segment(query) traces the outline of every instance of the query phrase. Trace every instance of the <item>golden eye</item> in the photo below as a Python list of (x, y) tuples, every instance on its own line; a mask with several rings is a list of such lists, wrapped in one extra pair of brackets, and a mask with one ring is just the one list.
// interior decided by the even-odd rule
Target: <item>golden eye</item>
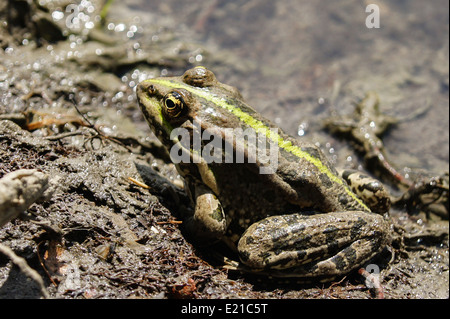
[(164, 101), (165, 111), (168, 116), (172, 118), (176, 118), (180, 116), (182, 114), (186, 107), (185, 103), (182, 96), (177, 92), (174, 91), (169, 93), (164, 97)]

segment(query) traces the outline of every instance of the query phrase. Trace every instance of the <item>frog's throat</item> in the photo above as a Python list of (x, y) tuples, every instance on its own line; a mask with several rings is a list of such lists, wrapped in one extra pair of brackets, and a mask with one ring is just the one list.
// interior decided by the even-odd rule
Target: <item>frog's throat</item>
[[(352, 197), (357, 202), (365, 209), (370, 210), (349, 188), (342, 179), (331, 172), (320, 160), (309, 153), (303, 150), (298, 145), (293, 145), (291, 141), (286, 141), (277, 133), (273, 131), (261, 121), (253, 117), (239, 108), (229, 103), (224, 99), (211, 94), (207, 88), (198, 88), (182, 83), (160, 78), (145, 80), (148, 82), (153, 83), (172, 88), (183, 88), (192, 94), (216, 105), (228, 111), (237, 117), (243, 122), (255, 130), (255, 132), (263, 134), (269, 139), (275, 143), (281, 148), (290, 153), (298, 157), (307, 161), (316, 167), (321, 173), (325, 174), (332, 181), (343, 186), (348, 195)], [(167, 123), (161, 114), (163, 124), (168, 126), (167, 128), (171, 127), (169, 123)]]

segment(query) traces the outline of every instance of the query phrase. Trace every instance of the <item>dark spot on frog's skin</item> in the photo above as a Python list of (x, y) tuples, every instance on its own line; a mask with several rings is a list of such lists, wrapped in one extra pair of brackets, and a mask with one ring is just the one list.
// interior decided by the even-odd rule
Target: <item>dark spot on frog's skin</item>
[[(344, 180), (353, 187), (358, 185), (351, 185), (353, 183), (359, 183), (358, 180), (360, 181), (366, 179), (371, 179), (366, 175), (362, 174), (358, 171), (354, 170), (346, 170), (342, 172), (341, 175)], [(356, 175), (352, 177), (354, 178), (349, 178), (353, 175)], [(356, 182), (355, 180), (356, 178)]]
[(357, 221), (353, 223), (353, 226), (350, 231), (350, 238), (353, 239), (359, 238), (361, 237), (360, 235), (363, 228), (367, 223), (364, 219), (360, 218), (359, 217)]
[(378, 213), (382, 213), (388, 211), (391, 204), (390, 199), (389, 197), (387, 197), (379, 199), (377, 207), (377, 209), (374, 209), (374, 212)]
[(292, 258), (291, 257), (287, 257), (285, 258), (277, 259), (276, 262), (268, 264), (265, 266), (269, 269), (274, 268), (276, 266), (281, 266), (289, 263), (292, 262)]
[(366, 189), (374, 193), (378, 191), (383, 189), (383, 187), (380, 182), (376, 181), (372, 181), (368, 183), (366, 183), (364, 184), (359, 186), (358, 189), (361, 191), (365, 189)]
[(348, 181), (349, 176), (353, 174), (355, 172), (350, 170), (346, 170), (342, 172), (342, 178), (346, 181), (348, 182), (349, 180)]
[(302, 234), (306, 227), (305, 225), (301, 224), (291, 224), (290, 231), (291, 234), (296, 235)]
[(348, 264), (351, 265), (351, 264), (355, 264), (357, 256), (357, 253), (355, 249), (351, 247), (348, 247), (343, 251)]
[(307, 254), (305, 250), (301, 250), (297, 251), (297, 260), (301, 261), (305, 259), (305, 257)]
[(299, 236), (297, 236), (295, 237), (295, 241), (292, 246), (299, 250), (307, 248), (309, 243), (313, 237), (313, 236), (309, 234), (310, 235)]
[(298, 172), (296, 170), (290, 169), (288, 170), (280, 171), (280, 173), (279, 174), (283, 176), (283, 179), (290, 181), (296, 181), (298, 176)]
[(346, 259), (339, 255), (337, 255), (332, 258), (332, 261), (335, 265), (337, 270), (342, 271), (346, 266)]
[[(335, 226), (331, 225), (327, 227), (323, 232), (323, 234), (332, 234), (337, 230), (339, 229)], [(334, 234), (333, 237), (334, 239)]]
[(381, 232), (377, 231), (374, 231), (372, 240), (371, 241), (371, 250), (373, 251), (377, 251), (381, 249), (381, 245), (384, 241), (384, 238), (385, 234)]
[[(297, 225), (297, 227), (295, 227), (295, 229), (300, 228), (298, 229), (302, 230), (306, 227), (301, 223), (301, 221), (308, 217), (298, 214), (288, 214), (282, 216), (286, 225)], [(292, 230), (293, 231), (294, 231), (294, 226)]]
[(250, 254), (249, 252), (245, 251), (240, 251), (239, 254), (240, 260), (243, 262), (245, 262), (249, 260)]
[(317, 263), (312, 262), (312, 263), (307, 264), (303, 266), (304, 272), (305, 273), (314, 273), (318, 268), (318, 267)]
[(321, 159), (321, 155), (318, 149), (313, 147), (302, 147), (301, 149), (309, 154), (314, 157), (318, 159)]
[(278, 256), (279, 255), (283, 253), (285, 251), (281, 248), (279, 249), (274, 250), (274, 255)]
[(257, 112), (247, 105), (241, 101), (239, 100), (243, 98), (240, 95), (238, 99), (237, 99), (233, 97), (229, 97), (225, 99), (226, 102), (231, 105), (236, 105), (244, 112), (248, 114), (253, 116), (253, 115), (257, 114)]
[(258, 254), (259, 259), (264, 261), (264, 264), (267, 264), (266, 260), (272, 256), (272, 253), (270, 252), (260, 252), (262, 253)]
[(332, 225), (329, 225), (323, 232), (323, 233), (326, 237), (327, 249), (329, 255), (334, 255), (339, 248), (339, 244), (337, 240), (336, 235), (338, 228)]
[(280, 150), (281, 154), (281, 156), (285, 159), (290, 162), (294, 162), (298, 161), (298, 157), (295, 155), (281, 148)]
[(320, 174), (319, 177), (321, 181), (322, 185), (324, 185), (326, 187), (331, 187), (332, 185), (332, 183), (328, 176), (325, 174)]
[(344, 194), (340, 194), (338, 197), (339, 202), (343, 205), (345, 206), (349, 203), (349, 199), (348, 196), (347, 196)]
[(339, 244), (337, 240), (336, 239), (332, 239), (334, 240), (327, 241), (327, 247), (328, 255), (332, 255), (336, 253), (336, 252), (339, 248)]
[(367, 220), (366, 222), (363, 218), (359, 217), (357, 221), (357, 225), (360, 227), (367, 225)]
[(255, 243), (255, 239), (253, 237), (249, 236), (245, 238), (247, 240), (245, 241), (247, 245), (250, 245)]
[(270, 233), (269, 235), (273, 242), (273, 246), (274, 248), (278, 248), (280, 245), (284, 246), (284, 240), (282, 240), (286, 238), (291, 234), (286, 230), (288, 229), (283, 228), (279, 227), (281, 228), (276, 228), (270, 229)]

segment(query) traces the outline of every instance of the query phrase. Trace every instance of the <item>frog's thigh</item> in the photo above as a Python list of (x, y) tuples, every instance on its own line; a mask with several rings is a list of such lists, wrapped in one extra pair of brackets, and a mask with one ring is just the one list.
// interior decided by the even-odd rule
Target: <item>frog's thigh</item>
[(345, 273), (363, 264), (380, 251), (386, 244), (388, 240), (387, 223), (381, 215), (357, 211), (350, 212), (340, 212), (305, 216), (300, 214), (272, 216), (251, 225), (241, 238), (238, 244), (238, 249), (241, 260), (246, 266), (256, 269), (285, 270), (288, 275), (310, 277)]
[(185, 221), (185, 227), (189, 234), (197, 241), (202, 241), (206, 243), (210, 240), (220, 239), (226, 233), (226, 219), (220, 202), (213, 192), (210, 189), (203, 185), (197, 185), (195, 188), (195, 192), (194, 196), (195, 200), (195, 208), (194, 215), (189, 217)]
[(388, 212), (390, 208), (391, 203), (389, 195), (387, 191), (381, 182), (377, 180), (358, 171), (354, 170), (347, 169), (340, 171), (340, 174), (350, 187), (354, 193), (358, 195), (371, 210), (376, 213), (382, 214)]

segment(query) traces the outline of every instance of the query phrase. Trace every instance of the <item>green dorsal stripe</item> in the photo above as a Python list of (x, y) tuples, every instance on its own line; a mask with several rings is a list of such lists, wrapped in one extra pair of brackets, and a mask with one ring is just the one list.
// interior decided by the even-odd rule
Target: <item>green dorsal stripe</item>
[(278, 133), (274, 132), (261, 121), (255, 118), (234, 105), (230, 104), (224, 99), (215, 96), (206, 89), (193, 87), (189, 85), (160, 78), (161, 79), (149, 79), (148, 82), (162, 85), (167, 87), (176, 88), (183, 88), (196, 96), (204, 99), (230, 112), (257, 132), (263, 134), (278, 145), (281, 148), (293, 154), (298, 157), (308, 161), (315, 166), (322, 173), (326, 174), (327, 177), (334, 182), (344, 186), (344, 188), (349, 195), (362, 206), (368, 210), (367, 206), (353, 193), (343, 181), (343, 180), (331, 172), (319, 159), (304, 151), (298, 146), (293, 144), (289, 141), (284, 140)]

